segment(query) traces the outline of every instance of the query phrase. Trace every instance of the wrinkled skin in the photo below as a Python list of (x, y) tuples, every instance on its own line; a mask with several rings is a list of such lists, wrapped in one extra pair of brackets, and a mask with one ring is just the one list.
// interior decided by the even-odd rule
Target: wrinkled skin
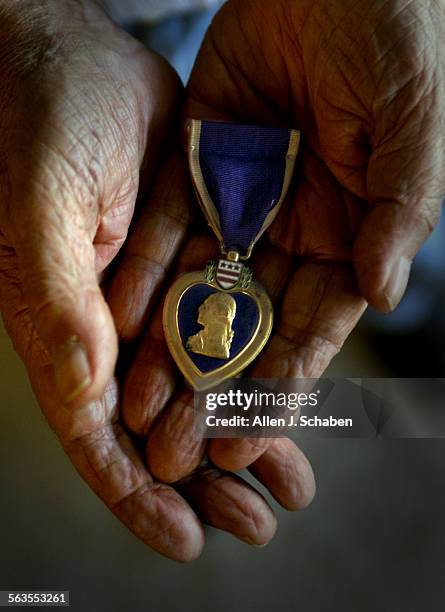
[[(442, 116), (444, 105), (445, 10), (443, 1), (373, 0), (230, 0), (217, 15), (201, 49), (188, 88), (184, 117), (230, 120), (249, 123), (292, 126), (302, 129), (303, 139), (296, 188), (252, 260), (256, 278), (265, 285), (276, 304), (277, 321), (271, 342), (250, 372), (257, 377), (319, 377), (340, 348), (366, 308), (367, 302), (386, 313), (399, 303), (407, 284), (412, 259), (438, 220), (444, 189), (444, 133)], [(132, 431), (149, 436), (146, 455), (153, 473), (166, 482), (173, 482), (195, 468), (206, 451), (215, 465), (228, 470), (238, 470), (262, 456), (269, 443), (263, 440), (215, 440), (208, 446), (193, 432), (191, 408), (163, 341), (159, 306), (148, 325), (148, 332), (125, 384), (124, 419)], [(109, 296), (120, 334), (129, 339), (139, 334), (156, 303), (156, 291), (146, 291), (156, 274), (156, 288), (173, 262), (175, 273), (202, 268), (208, 258), (217, 255), (214, 240), (204, 236), (189, 215), (194, 205), (182, 178), (183, 160), (173, 157), (159, 179), (144, 214), (128, 243), (127, 253)]]
[[(172, 121), (181, 91), (175, 74), (164, 62), (114, 26), (94, 2), (75, 0), (26, 1), (2, 2), (0, 16), (0, 304), (5, 325), (27, 369), (37, 397), (45, 415), (79, 473), (116, 515), (146, 543), (170, 558), (185, 561), (198, 557), (205, 539), (201, 519), (252, 544), (266, 544), (276, 529), (275, 516), (264, 498), (242, 479), (205, 465), (176, 490), (155, 480), (146, 468), (138, 450), (121, 422), (120, 383), (113, 376), (119, 342), (114, 323), (98, 282), (126, 238), (140, 183), (148, 185)], [(309, 502), (314, 492), (313, 476), (305, 457), (285, 440), (277, 441), (255, 464), (256, 474), (284, 506), (295, 510)], [(154, 286), (150, 276), (146, 286)]]

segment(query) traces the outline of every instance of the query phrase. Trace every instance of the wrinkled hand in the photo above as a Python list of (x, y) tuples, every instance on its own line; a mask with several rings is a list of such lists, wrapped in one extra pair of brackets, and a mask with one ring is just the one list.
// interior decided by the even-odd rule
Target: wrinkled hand
[(153, 162), (152, 149), (159, 147), (171, 118), (179, 88), (175, 77), (165, 63), (118, 30), (93, 2), (58, 2), (49, 0), (43, 4), (31, 1), (3, 3), (0, 15), (0, 55), (1, 69), (0, 108), (0, 204), (2, 307), (9, 330), (31, 372), (37, 361), (35, 340), (38, 335), (44, 360), (48, 354), (54, 364), (55, 378), (61, 400), (74, 408), (100, 396), (113, 373), (117, 352), (117, 337), (111, 315), (99, 287), (98, 278), (118, 252), (126, 237), (138, 189), (140, 168), (146, 155), (146, 173)]
[[(444, 188), (444, 131), (442, 121), (444, 98), (445, 13), (443, 1), (321, 0), (230, 0), (214, 20), (199, 55), (189, 85), (185, 116), (297, 127), (303, 132), (299, 176), (294, 193), (268, 233), (269, 242), (258, 248), (252, 263), (256, 278), (265, 285), (276, 304), (277, 322), (272, 340), (252, 371), (255, 377), (319, 377), (340, 348), (366, 308), (366, 301), (384, 313), (396, 307), (406, 288), (412, 259), (438, 220)], [(216, 466), (237, 471), (261, 456), (268, 443), (260, 440), (214, 440), (209, 447), (193, 433), (191, 397), (181, 389), (178, 374), (167, 352), (162, 333), (159, 307), (125, 385), (124, 417), (131, 430), (149, 436), (147, 455), (152, 472), (166, 482), (173, 482), (197, 466), (206, 451)], [(190, 215), (193, 205), (184, 175), (184, 160), (172, 156), (128, 245), (127, 254), (111, 292), (111, 305), (121, 333), (129, 339), (139, 333), (153, 307), (170, 265), (175, 274), (204, 267), (206, 260), (217, 255), (214, 239), (201, 235)]]
[[(94, 2), (74, 0), (25, 1), (3, 2), (0, 13), (0, 305), (5, 324), (16, 349), (24, 361), (40, 405), (78, 471), (120, 519), (142, 539), (163, 554), (182, 561), (196, 558), (203, 545), (203, 527), (196, 513), (184, 499), (185, 495), (202, 519), (251, 543), (262, 544), (270, 538), (275, 528), (275, 518), (264, 498), (237, 478), (205, 466), (181, 486), (182, 495), (152, 478), (120, 421), (118, 381), (112, 379), (117, 353), (117, 336), (111, 315), (98, 283), (101, 276), (124, 242), (133, 212), (140, 179), (148, 181), (174, 113), (180, 89), (174, 72), (162, 61), (115, 27)], [(282, 442), (260, 459), (256, 467), (287, 504), (296, 502), (286, 491), (288, 474), (282, 470), (282, 455), (290, 456)], [(303, 458), (293, 451), (291, 487), (298, 489), (300, 466), (306, 466)]]

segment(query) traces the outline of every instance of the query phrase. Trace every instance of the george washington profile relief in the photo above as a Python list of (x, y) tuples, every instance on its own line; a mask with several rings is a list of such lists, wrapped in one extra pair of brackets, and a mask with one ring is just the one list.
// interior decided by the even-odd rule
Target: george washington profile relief
[(234, 334), (231, 325), (235, 317), (236, 311), (236, 303), (233, 297), (224, 293), (213, 293), (205, 299), (199, 308), (197, 322), (205, 328), (188, 338), (186, 348), (192, 352), (215, 358), (226, 359), (230, 358), (230, 349)]

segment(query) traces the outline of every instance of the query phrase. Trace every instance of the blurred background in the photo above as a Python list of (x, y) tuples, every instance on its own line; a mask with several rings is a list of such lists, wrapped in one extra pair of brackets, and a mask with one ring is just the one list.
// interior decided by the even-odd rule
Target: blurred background
[[(102, 504), (77, 475), (44, 420), (33, 397), (24, 369), (14, 352), (4, 330), (0, 326), (0, 590), (71, 590), (71, 609), (88, 612), (205, 610), (284, 611), (299, 609), (306, 611), (342, 610), (351, 611), (442, 611), (445, 594), (444, 574), (445, 504), (445, 444), (442, 440), (302, 439), (300, 444), (313, 464), (319, 491), (311, 507), (300, 513), (287, 513), (271, 501), (280, 521), (277, 535), (267, 547), (256, 550), (226, 534), (208, 529), (206, 549), (200, 559), (186, 566), (161, 558), (138, 541)], [(408, 293), (397, 312), (385, 317), (369, 312), (328, 370), (331, 377), (443, 377), (445, 373), (445, 228), (442, 222), (417, 259)], [(165, 2), (108, 0), (110, 11), (127, 29), (169, 58), (185, 81), (205, 30), (219, 2), (175, 0)]]

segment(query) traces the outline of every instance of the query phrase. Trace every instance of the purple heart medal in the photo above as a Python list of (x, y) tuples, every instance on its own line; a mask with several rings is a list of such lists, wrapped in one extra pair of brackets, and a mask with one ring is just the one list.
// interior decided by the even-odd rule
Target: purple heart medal
[(189, 120), (188, 125), (189, 133), (188, 152), (190, 171), (199, 204), (209, 224), (220, 243), (222, 259), (208, 262), (205, 271), (184, 274), (171, 287), (166, 297), (163, 314), (164, 331), (169, 350), (188, 383), (195, 389), (201, 391), (211, 388), (226, 379), (235, 377), (254, 360), (266, 344), (272, 329), (273, 317), (272, 305), (264, 288), (252, 279), (252, 271), (242, 262), (249, 258), (256, 242), (276, 217), (289, 188), (299, 144), (299, 131), (288, 129), (195, 120)]

